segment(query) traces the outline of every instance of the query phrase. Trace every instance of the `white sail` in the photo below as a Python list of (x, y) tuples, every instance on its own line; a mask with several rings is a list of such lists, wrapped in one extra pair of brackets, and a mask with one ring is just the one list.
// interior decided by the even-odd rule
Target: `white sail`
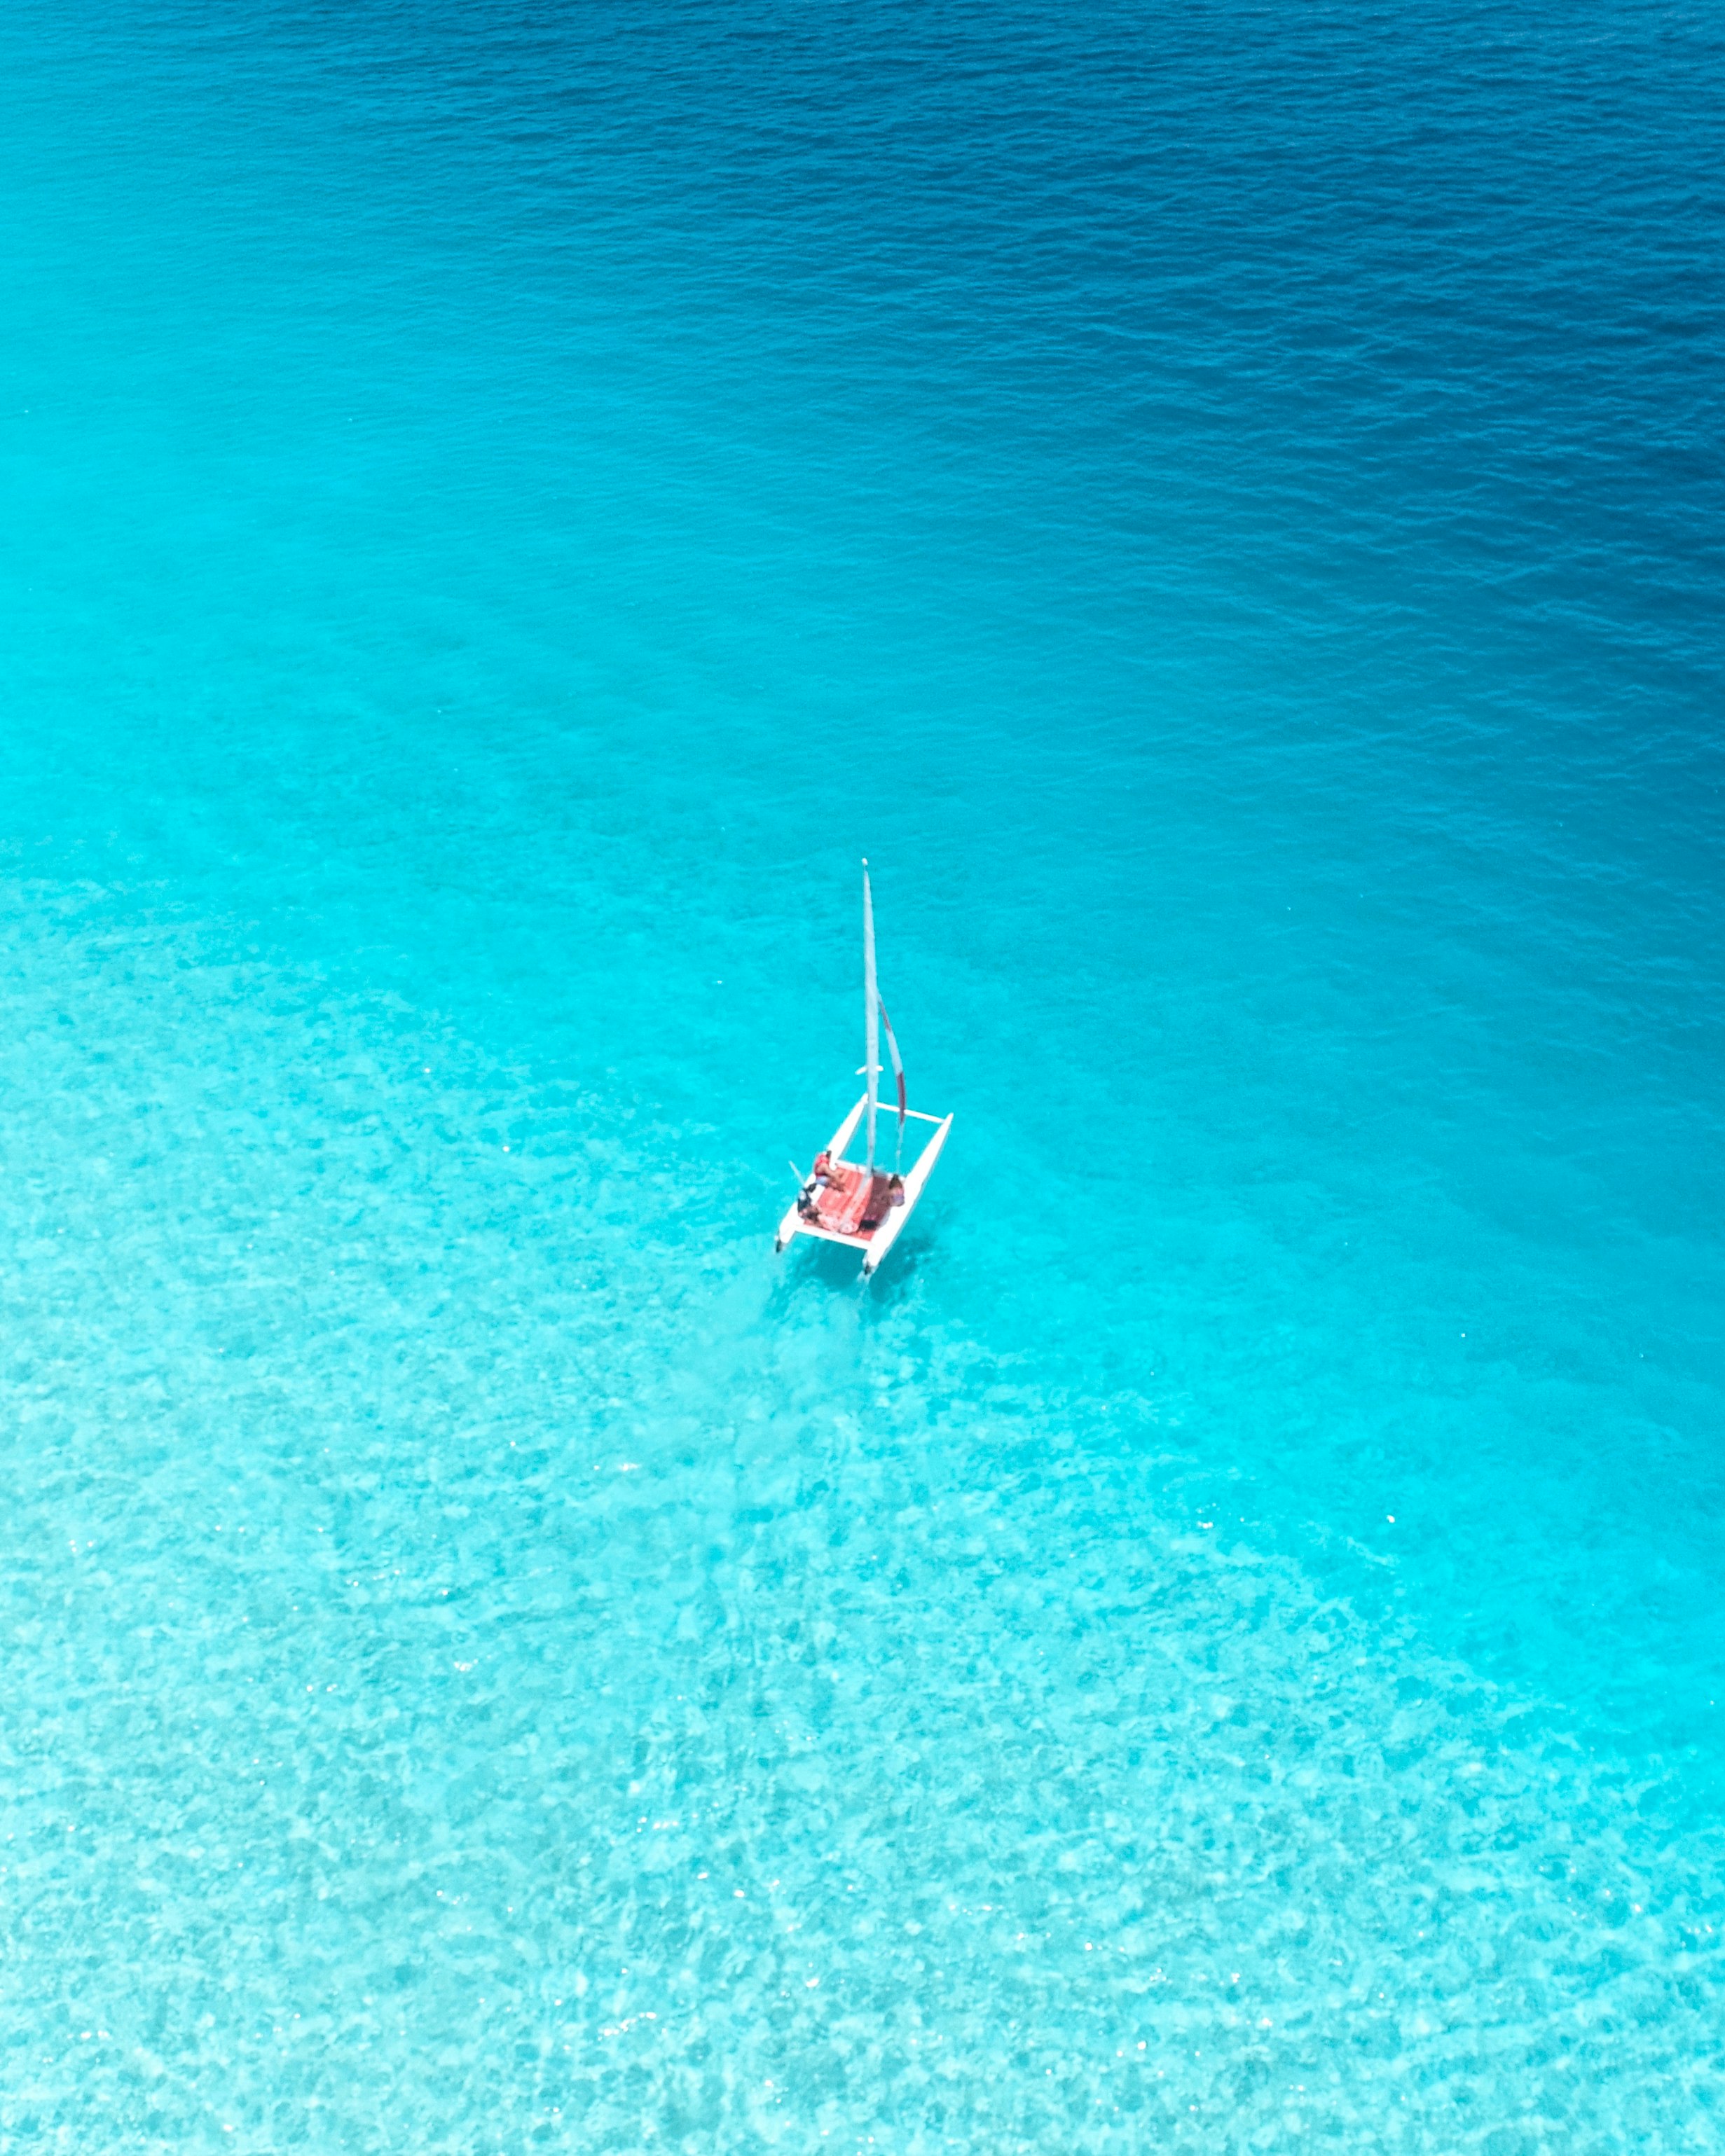
[(878, 1012), (872, 896), (866, 860), (863, 864), (864, 953), (865, 971), (865, 1064), (867, 1080), (867, 1166), (872, 1171), (875, 1156), (878, 1071)]

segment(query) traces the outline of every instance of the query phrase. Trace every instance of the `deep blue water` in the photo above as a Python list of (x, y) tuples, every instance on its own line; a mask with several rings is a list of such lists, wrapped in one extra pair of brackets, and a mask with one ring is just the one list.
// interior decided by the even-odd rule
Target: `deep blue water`
[[(1725, 2146), (1725, 1258), (1722, 572), (1725, 572), (1725, 31), (1704, 8), (801, 7), (26, 5), (0, 24), (3, 942), (0, 2135), (9, 2147), (95, 2150), (1688, 2151)], [(861, 1057), (857, 860), (874, 864), (883, 983), (919, 1104), (957, 1111), (948, 1155), (888, 1270), (771, 1245), (791, 1178), (839, 1119)]]

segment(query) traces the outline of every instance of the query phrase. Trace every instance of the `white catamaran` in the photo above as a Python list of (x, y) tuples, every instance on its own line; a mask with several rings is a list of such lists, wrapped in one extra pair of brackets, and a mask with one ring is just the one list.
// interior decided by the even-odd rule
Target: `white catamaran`
[[(895, 1036), (878, 993), (871, 888), (866, 860), (862, 865), (865, 999), (865, 1091), (812, 1168), (779, 1227), (775, 1247), (781, 1252), (798, 1234), (847, 1245), (861, 1250), (864, 1276), (874, 1272), (904, 1228), (945, 1145), (953, 1119), (908, 1108), (904, 1064)], [(897, 1143), (893, 1168), (888, 1171), (876, 1163), (879, 1033), (883, 1028), (897, 1087)], [(935, 1127), (908, 1173), (903, 1170), (902, 1153), (907, 1119)], [(862, 1164), (845, 1159), (845, 1150), (866, 1116), (867, 1157)]]

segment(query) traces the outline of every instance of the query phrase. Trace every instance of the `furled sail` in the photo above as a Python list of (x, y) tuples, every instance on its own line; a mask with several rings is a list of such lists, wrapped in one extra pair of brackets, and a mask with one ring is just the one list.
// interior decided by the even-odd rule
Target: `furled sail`
[(896, 1080), (898, 1102), (898, 1128), (901, 1141), (907, 1112), (907, 1095), (905, 1075), (899, 1046), (885, 1005), (877, 994), (876, 999), (882, 1026), (884, 1031), (888, 1055)]

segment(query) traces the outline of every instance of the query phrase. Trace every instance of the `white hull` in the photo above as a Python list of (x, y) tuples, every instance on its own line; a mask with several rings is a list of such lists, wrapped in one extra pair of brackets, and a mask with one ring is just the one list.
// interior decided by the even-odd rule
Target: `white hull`
[(952, 1116), (949, 1114), (940, 1125), (909, 1176), (905, 1177), (903, 1205), (893, 1208), (871, 1238), (862, 1260), (862, 1274), (868, 1277), (879, 1265), (904, 1228), (920, 1197), (951, 1127)]
[[(811, 1226), (803, 1220), (795, 1202), (780, 1224), (775, 1249), (781, 1253), (797, 1233), (806, 1233), (823, 1240), (847, 1242), (852, 1239)], [(854, 1134), (867, 1105), (866, 1096), (857, 1103), (834, 1134), (826, 1151), (833, 1157), (842, 1157), (845, 1147)]]

